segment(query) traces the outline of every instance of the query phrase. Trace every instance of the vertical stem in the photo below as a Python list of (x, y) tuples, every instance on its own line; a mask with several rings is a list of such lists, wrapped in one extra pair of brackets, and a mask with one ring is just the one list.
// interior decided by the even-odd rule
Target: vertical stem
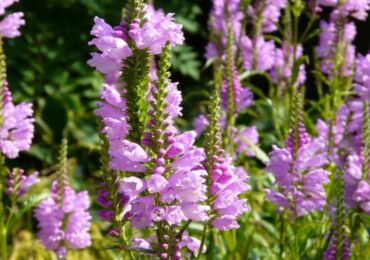
[[(5, 212), (3, 202), (3, 193), (5, 190), (5, 177), (6, 171), (4, 166), (5, 160), (4, 156), (0, 153), (0, 241), (1, 253), (2, 259), (7, 260), (7, 231), (5, 225)], [(6, 83), (6, 65), (5, 56), (3, 50), (3, 42), (0, 36), (0, 127), (3, 123), (3, 112), (2, 114), (3, 106), (3, 90)]]
[(205, 242), (208, 226), (208, 222), (205, 222), (204, 225), (203, 229), (201, 242), (198, 253), (197, 258), (198, 259), (200, 259), (200, 257), (202, 253)]
[(280, 230), (279, 253), (279, 259), (283, 259), (283, 254), (284, 244), (283, 240), (284, 241), (285, 222), (284, 214), (281, 214), (280, 217)]
[(228, 123), (226, 132), (227, 136), (225, 137), (229, 148), (229, 154), (233, 154), (234, 150), (234, 143), (232, 139), (233, 133), (233, 129), (235, 125), (236, 117), (236, 108), (234, 92), (234, 80), (233, 69), (234, 65), (233, 50), (233, 43), (234, 39), (233, 35), (234, 33), (232, 28), (230, 24), (229, 25), (228, 32), (226, 56), (226, 68), (227, 90), (228, 95), (227, 122)]
[(341, 260), (342, 258), (344, 246), (345, 238), (345, 219), (344, 198), (344, 176), (342, 171), (338, 169), (337, 174), (337, 192), (336, 196), (337, 200), (336, 217), (336, 226), (335, 226), (337, 239), (336, 242), (336, 258), (337, 260)]
[(3, 202), (3, 193), (5, 189), (5, 173), (6, 173), (4, 165), (4, 156), (0, 154), (0, 237), (1, 257), (2, 259), (7, 260), (7, 230), (5, 226), (5, 212)]
[(369, 106), (369, 102), (364, 100), (363, 105), (363, 154), (364, 158), (363, 167), (363, 179), (366, 180), (370, 177), (370, 126), (370, 119)]

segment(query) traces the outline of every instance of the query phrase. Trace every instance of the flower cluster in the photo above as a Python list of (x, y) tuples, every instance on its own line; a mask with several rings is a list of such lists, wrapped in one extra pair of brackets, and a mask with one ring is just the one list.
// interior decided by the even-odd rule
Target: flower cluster
[(8, 188), (7, 186), (7, 191), (9, 195), (14, 195), (15, 198), (21, 197), (23, 195), (28, 191), (30, 187), (36, 184), (40, 181), (38, 177), (39, 173), (35, 172), (30, 175), (26, 176), (24, 175), (24, 171), (25, 170), (16, 168), (12, 170), (9, 174), (9, 176), (7, 182)]
[(329, 182), (329, 172), (324, 170), (324, 167), (327, 162), (323, 153), (323, 145), (316, 141), (309, 140), (303, 143), (298, 151), (298, 158), (295, 159), (291, 149), (274, 147), (271, 155), (271, 159), (267, 167), (267, 171), (273, 173), (275, 177), (275, 181), (279, 188), (279, 192), (269, 189), (266, 190), (268, 199), (275, 204), (279, 206), (279, 210), (289, 210), (292, 216), (299, 217), (307, 214), (313, 211), (322, 210), (326, 204), (326, 193), (323, 185)]
[(218, 151), (214, 158), (214, 162), (211, 177), (212, 182), (210, 191), (215, 200), (212, 205), (216, 212), (217, 216), (212, 223), (213, 226), (220, 230), (228, 230), (238, 228), (239, 226), (236, 219), (245, 212), (250, 210), (245, 199), (240, 199), (239, 196), (250, 188), (247, 184), (248, 176), (242, 167), (234, 167), (231, 163), (231, 158), (225, 159), (224, 156), (220, 156), (220, 151)]
[[(287, 0), (267, 0), (265, 1), (253, 1), (252, 0), (253, 4), (248, 6), (248, 14), (255, 19), (254, 23), (261, 23), (262, 27), (262, 32), (267, 33), (271, 33), (277, 30), (277, 26), (281, 13), (281, 11), (285, 8), (287, 4)], [(263, 21), (258, 21), (259, 18)]]
[(32, 104), (30, 103), (23, 103), (16, 105), (13, 104), (11, 94), (7, 86), (3, 86), (3, 96), (2, 123), (0, 126), (0, 148), (3, 153), (9, 158), (14, 158), (18, 156), (20, 151), (25, 151), (29, 150), (31, 145), (34, 132), (34, 122)]
[[(324, 252), (323, 257), (324, 260), (333, 260), (338, 259), (337, 254), (337, 241), (336, 234), (333, 234), (328, 247), (326, 251)], [(344, 241), (342, 254), (340, 258), (340, 259), (345, 260), (350, 259), (351, 255), (350, 243), (348, 238), (346, 236)]]
[(354, 89), (356, 93), (362, 100), (366, 100), (370, 102), (370, 54), (364, 56), (360, 54), (357, 58), (356, 63), (356, 69), (354, 81)]
[[(236, 68), (233, 64), (232, 69), (232, 88), (233, 94), (232, 94), (234, 98), (235, 112), (238, 114), (253, 104), (253, 94), (250, 88), (243, 88), (239, 79), (238, 73)], [(228, 109), (229, 97), (229, 84), (227, 79), (226, 78), (223, 82), (222, 90), (222, 108), (226, 110)]]
[[(346, 76), (350, 76), (353, 72), (353, 68), (355, 60), (355, 49), (352, 43), (356, 35), (356, 28), (353, 22), (344, 25), (343, 30), (343, 38), (337, 38), (341, 36), (338, 32), (340, 29), (338, 24), (334, 21), (330, 21), (329, 23), (322, 21), (320, 25), (322, 30), (320, 34), (320, 38), (319, 45), (316, 50), (317, 51), (317, 55), (321, 62), (321, 67), (322, 71), (328, 75), (332, 76), (333, 70), (335, 65), (337, 52), (338, 50), (344, 58), (343, 73)], [(339, 50), (338, 47), (339, 45), (341, 49)]]
[[(275, 52), (274, 64), (271, 70), (270, 74), (274, 83), (278, 84), (285, 88), (292, 85), (300, 86), (305, 82), (306, 78), (305, 65), (301, 64), (298, 69), (299, 69), (298, 74), (296, 79), (292, 79), (293, 70), (296, 60), (302, 57), (303, 53), (303, 48), (300, 44), (295, 48), (294, 46), (284, 43), (283, 43), (281, 48), (277, 48)], [(294, 82), (291, 81), (294, 80)]]
[[(244, 49), (248, 43), (241, 22), (245, 15), (241, 9), (241, 0), (230, 1), (220, 0), (214, 0), (210, 21), (210, 27), (214, 34), (214, 38), (208, 45), (206, 49), (206, 56), (209, 60), (213, 58), (221, 60), (225, 69), (224, 82), (222, 90), (222, 96), (223, 100), (222, 104), (225, 109), (230, 105), (229, 102), (233, 102), (234, 109), (236, 114), (240, 113), (245, 109), (251, 106), (253, 102), (253, 94), (249, 88), (244, 88), (239, 78), (239, 72), (236, 65), (237, 51)], [(248, 56), (244, 62), (246, 67), (251, 66), (253, 62)], [(229, 99), (230, 95), (234, 98)]]
[(92, 57), (88, 62), (89, 65), (106, 75), (108, 84), (114, 83), (118, 80), (123, 59), (130, 57), (133, 53), (129, 45), (132, 41), (138, 49), (148, 49), (151, 54), (159, 54), (168, 40), (173, 46), (183, 43), (184, 39), (181, 29), (181, 25), (175, 23), (173, 19), (173, 14), (166, 15), (161, 11), (155, 11), (149, 7), (144, 18), (144, 24), (140, 27), (141, 19), (137, 19), (130, 24), (128, 29), (125, 21), (113, 28), (102, 19), (95, 16), (94, 20), (95, 24), (91, 32), (95, 38), (88, 44), (96, 46), (100, 53), (92, 52)]
[(359, 20), (364, 20), (366, 19), (368, 15), (368, 11), (370, 10), (370, 1), (368, 0), (349, 0), (345, 1), (333, 0), (318, 0), (319, 4), (323, 6), (333, 7), (337, 7), (336, 8), (332, 14), (332, 16), (338, 18), (338, 17), (342, 17), (351, 16)]
[(35, 210), (35, 217), (38, 221), (38, 227), (40, 228), (39, 237), (42, 243), (47, 249), (55, 251), (58, 257), (62, 259), (66, 258), (68, 248), (69, 249), (79, 249), (87, 247), (91, 245), (91, 239), (89, 234), (91, 217), (87, 210), (88, 210), (90, 204), (88, 195), (86, 191), (77, 193), (66, 183), (61, 184), (59, 181), (54, 181), (52, 187), (51, 196), (41, 202)]
[[(0, 37), (10, 38), (14, 38), (20, 35), (20, 31), (19, 30), (20, 27), (25, 24), (25, 22), (23, 18), (24, 14), (21, 12), (17, 12), (8, 15), (0, 21)], [(5, 9), (7, 8), (16, 2), (18, 2), (18, 0), (2, 0), (0, 4), (0, 16), (3, 16), (5, 13)]]
[(329, 178), (330, 172), (323, 170), (328, 162), (324, 149), (326, 145), (319, 139), (311, 139), (305, 129), (301, 112), (302, 106), (299, 100), (301, 97), (299, 95), (293, 99), (294, 107), (297, 111), (293, 110), (296, 115), (293, 118), (291, 127), (285, 148), (281, 148), (274, 146), (270, 156), (270, 161), (267, 166), (267, 171), (274, 175), (278, 190), (266, 189), (268, 199), (275, 204), (279, 206), (279, 211), (288, 210), (292, 217), (299, 217), (307, 214), (313, 211), (318, 211), (323, 210), (326, 203), (326, 194), (324, 184), (329, 183)]
[[(154, 226), (167, 228), (160, 230), (162, 237), (142, 239), (136, 238), (132, 240), (133, 245), (137, 245), (141, 248), (153, 250), (164, 259), (170, 254), (174, 259), (181, 259), (181, 248), (186, 247), (195, 254), (200, 242), (195, 244), (196, 239), (189, 236), (185, 233), (181, 234), (174, 233), (174, 227), (178, 227), (185, 221), (207, 221), (210, 207), (205, 204), (207, 191), (206, 178), (207, 173), (202, 167), (202, 162), (205, 158), (204, 150), (194, 145), (196, 133), (192, 131), (181, 133), (174, 125), (174, 119), (181, 114), (181, 94), (177, 89), (177, 84), (171, 82), (168, 78), (169, 48), (183, 42), (183, 37), (180, 25), (174, 22), (172, 15), (166, 15), (161, 11), (154, 11), (151, 7), (147, 7), (144, 17), (144, 23), (140, 23), (140, 19), (136, 18), (127, 26), (121, 26), (113, 29), (101, 19), (96, 18), (92, 33), (96, 38), (91, 41), (102, 53), (93, 55), (93, 59), (88, 63), (107, 75), (106, 81), (101, 92), (102, 101), (98, 103), (97, 115), (101, 118), (104, 125), (102, 131), (107, 136), (109, 143), (110, 170), (119, 170), (125, 172), (125, 176), (118, 178), (116, 184), (121, 216), (119, 221), (130, 222), (132, 227), (142, 229)], [(148, 55), (159, 55), (158, 72), (153, 68), (151, 73), (147, 71), (151, 82), (147, 87), (149, 111), (151, 119), (144, 127), (145, 131), (138, 140), (130, 136), (132, 127), (129, 120), (129, 104), (126, 100), (126, 95), (134, 86), (127, 85), (116, 76), (122, 74), (120, 66), (112, 66), (100, 62), (96, 63), (95, 57), (109, 58), (111, 64), (124, 64), (126, 59), (137, 54), (132, 48), (138, 49), (144, 49), (148, 51)], [(104, 209), (98, 213), (104, 220), (111, 221), (117, 220), (111, 195), (105, 184), (100, 191), (97, 200)], [(109, 54), (119, 52), (119, 45), (96, 44), (104, 40), (103, 35), (112, 36), (112, 30), (120, 30), (120, 38), (115, 34), (113, 41), (125, 41), (125, 54), (116, 59)], [(109, 234), (116, 235), (121, 231), (113, 229)], [(130, 173), (141, 173), (142, 175), (131, 176)], [(123, 66), (122, 70), (128, 70), (132, 68)], [(167, 242), (162, 241), (167, 236)]]

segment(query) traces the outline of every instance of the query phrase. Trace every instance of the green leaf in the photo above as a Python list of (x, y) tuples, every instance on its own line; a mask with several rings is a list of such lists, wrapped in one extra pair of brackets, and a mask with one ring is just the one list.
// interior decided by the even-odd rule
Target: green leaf
[(44, 199), (48, 197), (49, 195), (45, 193), (39, 195), (31, 197), (22, 203), (22, 204), (21, 208), (17, 211), (9, 221), (8, 229), (11, 229), (16, 222), (27, 212), (38, 204)]

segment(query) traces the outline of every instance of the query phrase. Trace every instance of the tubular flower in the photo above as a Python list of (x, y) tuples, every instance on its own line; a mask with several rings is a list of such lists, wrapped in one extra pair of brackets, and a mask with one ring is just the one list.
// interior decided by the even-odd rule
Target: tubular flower
[(232, 166), (230, 159), (225, 159), (220, 156), (215, 156), (217, 157), (213, 166), (211, 178), (211, 192), (212, 196), (215, 196), (215, 202), (211, 205), (216, 211), (216, 216), (212, 223), (213, 226), (218, 229), (223, 231), (238, 228), (237, 217), (250, 210), (245, 199), (240, 199), (239, 196), (240, 195), (251, 188), (247, 183), (249, 177), (242, 167), (236, 167)]
[(302, 146), (298, 152), (298, 157), (295, 161), (290, 149), (274, 147), (271, 156), (271, 160), (267, 166), (267, 170), (275, 175), (275, 181), (281, 191), (274, 191), (270, 189), (266, 190), (268, 199), (275, 204), (279, 206), (279, 210), (289, 210), (292, 216), (299, 217), (316, 210), (322, 210), (326, 204), (326, 194), (323, 185), (329, 182), (328, 177), (330, 173), (322, 169), (327, 162), (322, 152), (323, 148), (322, 144), (316, 141), (311, 141)]
[[(89, 45), (95, 45), (100, 52), (99, 54), (95, 52), (91, 54), (92, 58), (88, 62), (89, 65), (95, 68), (106, 75), (108, 79), (113, 78), (118, 79), (122, 62), (124, 59), (132, 55), (132, 52), (127, 42), (127, 36), (124, 29), (124, 26), (121, 24), (113, 28), (102, 19), (98, 17), (95, 17), (94, 20), (95, 23), (92, 29), (91, 33), (95, 38), (89, 42)], [(113, 83), (108, 80), (107, 84)]]
[[(337, 250), (336, 245), (337, 241), (336, 234), (333, 234), (328, 247), (326, 251), (324, 252), (323, 257), (324, 260), (334, 260), (338, 259), (337, 254)], [(351, 249), (349, 239), (346, 237), (345, 237), (342, 254), (340, 259), (345, 260), (350, 259), (351, 255)]]
[(337, 18), (340, 17), (344, 17), (351, 16), (359, 20), (366, 20), (368, 13), (370, 9), (370, 1), (368, 0), (350, 0), (344, 1), (341, 4), (339, 0), (318, 0), (319, 4), (323, 6), (334, 7), (335, 7), (335, 9), (331, 16)]
[(34, 132), (34, 122), (32, 104), (28, 103), (22, 103), (15, 106), (12, 101), (11, 94), (7, 87), (4, 87), (3, 98), (3, 102), (4, 106), (2, 110), (2, 123), (0, 126), (0, 148), (3, 153), (9, 158), (16, 158), (19, 154), (19, 152), (29, 150), (31, 145)]
[(369, 54), (365, 56), (359, 55), (357, 58), (356, 62), (356, 66), (354, 89), (355, 91), (362, 99), (367, 100), (370, 102), (370, 54)]
[[(232, 71), (232, 86), (235, 108), (235, 112), (238, 114), (242, 112), (245, 109), (249, 107), (253, 104), (253, 92), (249, 89), (251, 88), (243, 88), (239, 79), (238, 73), (236, 68), (237, 67), (233, 66)], [(222, 95), (222, 108), (226, 110), (228, 109), (229, 89), (229, 84), (226, 78), (223, 83), (222, 90), (221, 89)]]
[[(271, 33), (277, 30), (277, 24), (278, 24), (281, 13), (281, 11), (285, 8), (287, 4), (287, 0), (268, 0), (264, 1), (255, 1), (254, 5), (250, 5), (248, 8), (248, 14), (252, 17), (256, 17), (257, 12), (261, 12), (262, 26), (262, 31), (266, 33)], [(263, 7), (262, 5), (263, 2)]]
[(326, 203), (326, 193), (324, 187), (329, 181), (330, 172), (323, 169), (328, 162), (324, 149), (325, 147), (324, 143), (319, 139), (312, 140), (306, 131), (303, 122), (301, 95), (297, 94), (293, 97), (292, 115), (291, 128), (287, 139), (285, 148), (279, 148), (274, 146), (270, 156), (270, 161), (267, 166), (266, 170), (274, 175), (275, 179), (275, 183), (278, 187), (278, 192), (271, 189), (266, 189), (267, 197), (270, 201), (279, 207), (279, 211), (288, 210), (293, 218), (300, 217), (314, 211), (318, 211), (323, 210)]
[(16, 168), (18, 169), (13, 169), (9, 174), (8, 181), (7, 179), (7, 184), (8, 186), (7, 191), (10, 195), (14, 195), (16, 198), (20, 197), (26, 193), (30, 187), (36, 184), (40, 181), (38, 177), (39, 172), (35, 172), (30, 175), (26, 176), (24, 174), (24, 169), (20, 169)]
[[(182, 133), (176, 129), (174, 121), (181, 113), (181, 94), (177, 88), (177, 83), (170, 82), (168, 73), (170, 48), (184, 41), (180, 25), (174, 22), (172, 14), (166, 15), (161, 11), (154, 11), (150, 6), (143, 10), (143, 17), (135, 18), (126, 26), (119, 27), (123, 40), (128, 43), (124, 52), (126, 56), (112, 57), (111, 53), (116, 53), (118, 44), (107, 45), (95, 31), (105, 31), (111, 38), (112, 28), (96, 18), (92, 34), (97, 37), (90, 44), (95, 44), (100, 51), (99, 57), (108, 57), (110, 64), (101, 63), (96, 66), (90, 59), (89, 63), (108, 76), (101, 92), (102, 101), (98, 103), (96, 113), (104, 123), (102, 131), (108, 140), (109, 170), (117, 170), (125, 172), (123, 177), (114, 176), (118, 199), (113, 202), (109, 183), (104, 183), (96, 200), (103, 208), (98, 214), (104, 220), (129, 222), (133, 228), (144, 229), (155, 226), (165, 226), (160, 240), (154, 238), (149, 241), (137, 238), (133, 239), (132, 243), (139, 243), (141, 248), (152, 249), (162, 257), (171, 253), (174, 259), (181, 259), (181, 248), (188, 245), (189, 250), (196, 248), (196, 239), (177, 234), (174, 229), (189, 220), (202, 222), (207, 220), (210, 207), (205, 205), (206, 195), (206, 172), (202, 167), (202, 162), (205, 158), (204, 150), (194, 145), (196, 133), (192, 131)], [(138, 137), (133, 137), (133, 124), (132, 117), (137, 111), (131, 108), (132, 104), (127, 96), (133, 93), (132, 88), (138, 88), (141, 82), (124, 82), (129, 72), (136, 69), (122, 64), (143, 53), (154, 55), (160, 54), (158, 64), (152, 65), (152, 71), (143, 69), (145, 73), (144, 77), (150, 79), (145, 90), (147, 97), (143, 102), (147, 103), (150, 118), (143, 127), (143, 133)], [(161, 245), (163, 236), (179, 241), (176, 245)], [(110, 235), (117, 236), (122, 230), (112, 229)], [(102, 40), (104, 44), (98, 45), (98, 40)], [(143, 173), (140, 175), (130, 175), (137, 172)], [(119, 207), (119, 214), (114, 210)]]
[(336, 35), (338, 30), (334, 21), (328, 23), (323, 20), (320, 25), (322, 30), (320, 34), (320, 38), (319, 45), (316, 50), (318, 56), (321, 62), (321, 68), (323, 72), (332, 77), (333, 69), (333, 62), (335, 61), (336, 49), (339, 41), (343, 41), (339, 44), (342, 48), (340, 51), (344, 58), (343, 70), (344, 76), (349, 76), (353, 74), (353, 68), (355, 61), (355, 48), (352, 44), (356, 34), (356, 28), (354, 23), (348, 23), (344, 25), (343, 39), (338, 39), (338, 35)]
[[(282, 47), (276, 49), (272, 69), (270, 70), (270, 74), (274, 83), (279, 83), (283, 88), (287, 88), (287, 86), (295, 84), (299, 86), (305, 82), (306, 78), (305, 65), (303, 64), (299, 66), (299, 71), (297, 77), (294, 82), (290, 82), (292, 75), (292, 71), (294, 64), (294, 57), (293, 53), (294, 51), (294, 47), (287, 44), (283, 43)], [(299, 59), (303, 54), (303, 48), (300, 44), (296, 49), (296, 59)]]
[(255, 156), (255, 150), (253, 146), (258, 144), (259, 139), (259, 135), (256, 126), (251, 126), (253, 127), (243, 128), (245, 129), (240, 129), (237, 135), (236, 134), (236, 138), (235, 142), (237, 145), (236, 151), (240, 154), (245, 154), (250, 157)]
[[(233, 0), (229, 1), (225, 0), (213, 0), (213, 5), (211, 13), (210, 27), (214, 32), (218, 34), (219, 40), (223, 45), (223, 48), (226, 48), (227, 36), (229, 30), (229, 26), (233, 28), (234, 36), (236, 40), (240, 39), (242, 31), (242, 26), (241, 21), (244, 16), (240, 9), (240, 0)], [(217, 50), (219, 56), (223, 55), (225, 49), (221, 50)], [(215, 43), (211, 43), (211, 46), (215, 47)], [(209, 46), (208, 48), (213, 48)]]
[(161, 53), (163, 48), (167, 42), (170, 42), (172, 47), (183, 43), (184, 39), (182, 29), (182, 25), (175, 22), (173, 18), (174, 14), (167, 14), (166, 16), (162, 10), (156, 10), (151, 6), (147, 6), (146, 15), (144, 16), (145, 22), (140, 28), (140, 20), (135, 20), (133, 24), (131, 24), (129, 34), (131, 38), (135, 41), (136, 45), (139, 49), (149, 49), (149, 51), (152, 55), (156, 55)]
[(275, 45), (273, 41), (265, 41), (263, 36), (258, 36), (254, 43), (248, 36), (243, 36), (241, 42), (244, 68), (247, 70), (251, 70), (255, 68), (257, 70), (262, 72), (267, 71), (271, 69), (274, 63), (275, 49)]
[(86, 191), (77, 193), (67, 184), (64, 184), (63, 190), (61, 191), (60, 182), (54, 181), (52, 189), (51, 196), (41, 202), (35, 210), (35, 216), (38, 221), (38, 227), (40, 228), (39, 237), (42, 243), (47, 249), (55, 251), (58, 257), (62, 259), (66, 258), (67, 250), (70, 249), (81, 249), (91, 245), (91, 239), (89, 234), (91, 217), (87, 210), (88, 210), (90, 204), (88, 195)]
[[(23, 12), (17, 12), (15, 13), (10, 14), (1, 20), (0, 21), (0, 37), (10, 38), (14, 38), (20, 36), (21, 32), (20, 34), (19, 28), (26, 23), (25, 22), (23, 18), (24, 15)], [(18, 0), (3, 0), (0, 4), (0, 16), (1, 16), (5, 14), (5, 9), (10, 6), (16, 2), (18, 2)]]

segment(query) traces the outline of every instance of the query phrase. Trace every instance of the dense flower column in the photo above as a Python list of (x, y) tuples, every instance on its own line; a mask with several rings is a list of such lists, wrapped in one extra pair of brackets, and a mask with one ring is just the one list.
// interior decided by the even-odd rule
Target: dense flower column
[(38, 236), (45, 248), (55, 251), (58, 259), (66, 259), (68, 250), (75, 249), (82, 249), (91, 245), (90, 230), (90, 225), (91, 216), (88, 211), (90, 205), (88, 193), (85, 191), (77, 193), (72, 189), (69, 183), (68, 178), (67, 142), (65, 138), (61, 145), (58, 169), (58, 179), (53, 182), (50, 196), (41, 202), (34, 211), (35, 217), (38, 221), (38, 226), (40, 229)]
[[(366, 98), (368, 73), (365, 71), (369, 68), (366, 57), (359, 55), (356, 61), (356, 50), (352, 43), (356, 34), (356, 28), (354, 22), (347, 22), (351, 17), (360, 20), (366, 19), (370, 1), (318, 1), (321, 6), (333, 7), (329, 22), (321, 22), (322, 31), (320, 35), (320, 42), (317, 50), (322, 72), (330, 78), (326, 83), (331, 88), (329, 102), (326, 106), (330, 110), (325, 113), (328, 124), (322, 121), (318, 123), (321, 139), (326, 142), (326, 148), (329, 158), (336, 166), (334, 182), (335, 196), (334, 200), (336, 213), (333, 223), (334, 236), (330, 246), (327, 250), (327, 259), (333, 259), (337, 257), (349, 257), (350, 247), (343, 229), (348, 224), (346, 219), (350, 218), (353, 211), (366, 211), (369, 200), (365, 194), (369, 191), (367, 179), (363, 177), (364, 165), (366, 169), (364, 154), (366, 149), (365, 132), (366, 121), (364, 117), (369, 106), (363, 102)], [(349, 92), (353, 86), (356, 95), (345, 100), (346, 95), (342, 94)], [(352, 234), (357, 230), (351, 229)], [(338, 187), (343, 187), (340, 191)], [(344, 203), (344, 207), (340, 205)]]
[(300, 94), (294, 95), (294, 104), (292, 110), (292, 121), (288, 139), (286, 143), (286, 148), (273, 147), (270, 161), (267, 166), (267, 170), (275, 175), (275, 182), (279, 188), (279, 192), (270, 189), (266, 190), (268, 199), (279, 207), (279, 211), (288, 210), (292, 217), (297, 218), (306, 215), (315, 210), (323, 210), (326, 203), (326, 193), (323, 185), (329, 182), (329, 172), (323, 169), (327, 163), (323, 149), (323, 143), (319, 140), (311, 140), (304, 127), (302, 113), (302, 98)]
[(299, 229), (298, 222), (300, 218), (315, 211), (322, 211), (326, 205), (326, 193), (324, 185), (329, 183), (329, 177), (330, 173), (324, 169), (328, 163), (324, 149), (324, 143), (317, 139), (311, 139), (305, 128), (303, 118), (303, 98), (298, 88), (294, 88), (291, 109), (291, 120), (289, 133), (285, 148), (279, 148), (273, 145), (273, 150), (270, 155), (270, 161), (268, 162), (266, 170), (274, 175), (275, 179), (274, 181), (279, 190), (266, 189), (267, 199), (278, 206), (278, 211), (283, 214), (287, 211), (292, 221), (292, 227), (294, 233), (291, 250), (291, 257), (298, 260), (300, 257), (299, 238), (297, 229)]
[[(244, 70), (250, 70), (253, 62), (252, 53), (248, 54), (246, 50), (248, 43), (253, 50), (252, 42), (245, 38), (245, 28), (247, 21), (246, 17), (248, 6), (245, 1), (236, 0), (230, 1), (223, 0), (219, 1), (217, 0), (213, 2), (209, 25), (211, 32), (210, 42), (206, 49), (206, 58), (212, 60), (214, 70), (222, 67), (223, 75), (223, 84), (220, 90), (222, 100), (221, 104), (224, 112), (220, 120), (221, 120), (227, 129), (223, 137), (230, 154), (234, 154), (237, 149), (233, 141), (241, 130), (236, 127), (236, 118), (253, 104), (253, 94), (249, 87), (243, 87), (242, 83), (239, 77)], [(205, 126), (208, 124), (207, 120), (202, 120), (203, 127), (199, 131), (203, 131)], [(241, 66), (242, 62), (246, 65), (246, 69)], [(201, 122), (197, 119), (194, 123)], [(266, 51), (271, 49), (267, 46)], [(205, 118), (202, 114), (200, 118)], [(196, 126), (197, 130), (200, 127)], [(246, 140), (249, 137), (245, 136)]]
[[(248, 176), (242, 167), (234, 167), (232, 161), (223, 148), (221, 127), (219, 122), (221, 114), (220, 100), (219, 91), (221, 83), (221, 74), (219, 70), (215, 75), (216, 86), (209, 110), (210, 110), (208, 118), (209, 122), (205, 135), (206, 149), (206, 158), (204, 165), (208, 173), (208, 178), (207, 182), (208, 186), (209, 202), (213, 210), (209, 222), (215, 228), (222, 231), (234, 229), (238, 228), (237, 217), (249, 210), (246, 200), (238, 198), (242, 193), (250, 188), (247, 184)], [(207, 222), (204, 228), (204, 237), (207, 230)], [(205, 236), (202, 241), (204, 242)]]
[[(101, 170), (104, 182), (98, 192), (97, 201), (104, 208), (97, 213), (104, 220), (112, 222), (112, 229), (108, 232), (112, 236), (119, 236), (124, 247), (127, 245), (124, 229), (125, 223), (122, 217), (126, 209), (121, 205), (124, 201), (119, 191), (119, 181), (121, 173), (117, 168), (124, 168), (131, 171), (140, 171), (137, 163), (125, 157), (123, 161), (127, 165), (117, 165), (120, 159), (116, 151), (126, 148), (124, 139), (140, 140), (144, 125), (145, 118), (147, 111), (145, 100), (147, 95), (149, 71), (148, 64), (150, 60), (150, 56), (147, 50), (137, 48), (134, 40), (128, 36), (131, 29), (136, 29), (144, 22), (143, 1), (129, 1), (126, 12), (126, 21), (122, 21), (119, 25), (112, 27), (101, 18), (95, 17), (95, 25), (90, 33), (95, 37), (89, 44), (94, 45), (99, 49), (100, 53), (92, 53), (92, 58), (88, 61), (89, 65), (94, 67), (105, 75), (105, 83), (101, 91), (102, 101), (98, 103), (98, 108), (95, 112), (102, 120)], [(131, 100), (127, 103), (126, 95)]]
[(251, 70), (261, 72), (265, 72), (271, 69), (274, 63), (275, 49), (275, 44), (272, 40), (266, 42), (264, 34), (268, 33), (272, 33), (276, 31), (279, 18), (282, 9), (286, 7), (287, 1), (281, 0), (266, 0), (262, 1), (252, 1), (248, 6), (247, 13), (251, 19), (252, 24), (252, 36), (244, 35), (243, 34), (241, 42), (244, 68), (247, 70)]
[(326, 105), (330, 110), (325, 112), (327, 119), (330, 119), (329, 130), (329, 143), (328, 150), (330, 154), (334, 148), (335, 143), (333, 130), (334, 130), (336, 111), (344, 102), (342, 93), (350, 90), (352, 77), (354, 73), (355, 61), (355, 47), (351, 44), (356, 34), (356, 28), (353, 22), (347, 22), (350, 17), (360, 20), (366, 19), (368, 11), (370, 7), (370, 2), (367, 0), (363, 1), (319, 1), (319, 5), (333, 7), (329, 22), (322, 22), (321, 26), (323, 30), (320, 35), (320, 43), (317, 49), (317, 54), (320, 60), (322, 70), (330, 79), (328, 83), (331, 90), (330, 96), (327, 100), (331, 103)]
[[(163, 259), (180, 259), (183, 254), (190, 254), (197, 251), (199, 244), (196, 239), (191, 237), (185, 230), (190, 221), (206, 221), (209, 207), (203, 203), (206, 199), (205, 172), (200, 165), (204, 158), (204, 150), (194, 146), (196, 133), (192, 131), (181, 133), (174, 127), (174, 118), (181, 114), (180, 102), (181, 96), (175, 83), (171, 83), (168, 77), (170, 47), (182, 43), (183, 37), (181, 26), (175, 23), (172, 14), (166, 15), (161, 11), (154, 11), (149, 5), (142, 10), (139, 2), (133, 1), (127, 6), (133, 10), (138, 10), (142, 17), (132, 19), (132, 14), (128, 15), (129, 25), (125, 20), (120, 24), (124, 26), (114, 29), (97, 17), (92, 33), (96, 38), (91, 42), (102, 52), (93, 55), (89, 63), (105, 74), (107, 81), (101, 93), (102, 98), (96, 113), (103, 121), (103, 133), (107, 138), (104, 145), (108, 152), (102, 156), (104, 176), (111, 176), (102, 187), (97, 200), (105, 208), (98, 213), (104, 220), (113, 221), (118, 229), (112, 229), (111, 235), (122, 235), (123, 224), (128, 223), (140, 232), (137, 234), (156, 234), (152, 237), (135, 237), (131, 239), (132, 244), (122, 243), (123, 248), (131, 252), (156, 254)], [(158, 72), (153, 71), (151, 77), (152, 83), (138, 102), (143, 102), (139, 105), (149, 111), (146, 116), (152, 120), (141, 120), (140, 115), (132, 115), (133, 110), (132, 103), (136, 98), (129, 93), (145, 85), (149, 74), (146, 63), (148, 54), (159, 55)], [(117, 58), (112, 54), (123, 54)], [(117, 29), (121, 34), (111, 32)], [(108, 44), (111, 38), (115, 44)], [(116, 75), (121, 77), (112, 77), (112, 71)], [(108, 63), (100, 62), (106, 58)], [(116, 199), (112, 194), (111, 186)]]

